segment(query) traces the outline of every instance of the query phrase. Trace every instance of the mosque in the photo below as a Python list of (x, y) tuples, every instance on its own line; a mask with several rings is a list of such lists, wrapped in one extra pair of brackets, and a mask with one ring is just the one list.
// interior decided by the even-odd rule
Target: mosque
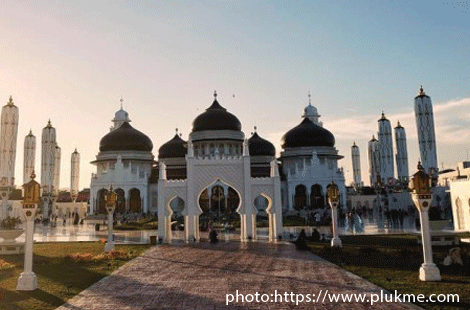
[(99, 152), (92, 164), (96, 165), (97, 170), (92, 176), (90, 190), (90, 213), (105, 213), (105, 195), (112, 184), (118, 196), (116, 212), (121, 214), (144, 213), (158, 214), (158, 237), (168, 242), (171, 238), (172, 215), (178, 214), (184, 218), (184, 238), (189, 241), (199, 240), (201, 227), (210, 220), (221, 219), (240, 221), (240, 240), (257, 239), (257, 214), (264, 214), (267, 219), (269, 239), (274, 240), (280, 238), (282, 231), (283, 214), (295, 213), (301, 210), (327, 209), (326, 188), (332, 181), (339, 185), (342, 206), (345, 206), (346, 196), (344, 173), (338, 166), (338, 160), (343, 158), (336, 149), (334, 135), (324, 128), (317, 110), (311, 103), (311, 97), (302, 117), (301, 123), (284, 134), (281, 143), (282, 149), (278, 158), (274, 145), (259, 135), (256, 129), (250, 138), (246, 138), (239, 119), (220, 104), (215, 91), (213, 102), (204, 112), (195, 118), (187, 142), (177, 131), (174, 137), (159, 148), (157, 159), (153, 154), (153, 143), (146, 135), (133, 127), (128, 113), (121, 108), (116, 112), (111, 129), (100, 141)]

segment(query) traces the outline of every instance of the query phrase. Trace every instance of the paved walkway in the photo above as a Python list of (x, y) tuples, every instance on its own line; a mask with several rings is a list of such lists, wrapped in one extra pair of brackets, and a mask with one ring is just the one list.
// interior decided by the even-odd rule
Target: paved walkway
[[(327, 303), (330, 293), (353, 293), (380, 294), (380, 288), (346, 271), (307, 252), (296, 251), (292, 245), (288, 244), (222, 242), (217, 244), (203, 243), (188, 245), (158, 245), (76, 296), (57, 309), (63, 310), (70, 309), (76, 310), (93, 309), (102, 310), (111, 309), (116, 310), (133, 309), (196, 309), (200, 310), (217, 309), (407, 309), (416, 308), (409, 305), (393, 303), (376, 304), (372, 306), (368, 303)], [(267, 294), (274, 301), (276, 289), (283, 302), (271, 303), (256, 302), (246, 303), (236, 303), (226, 307), (226, 294), (236, 294), (237, 289), (242, 294)], [(319, 302), (300, 303), (297, 307), (293, 302), (286, 302), (284, 292), (299, 294), (316, 294), (314, 300), (320, 294)]]

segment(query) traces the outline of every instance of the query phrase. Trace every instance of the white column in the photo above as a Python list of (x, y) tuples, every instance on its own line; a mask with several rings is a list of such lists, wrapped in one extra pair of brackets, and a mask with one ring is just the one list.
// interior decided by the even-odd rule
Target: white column
[(113, 234), (113, 216), (114, 208), (106, 210), (108, 211), (108, 240), (106, 245), (105, 246), (104, 251), (107, 252), (113, 251), (115, 249), (114, 245)]
[[(17, 290), (26, 291), (31, 291), (37, 289), (38, 285), (36, 275), (32, 270), (33, 262), (33, 241), (34, 221), (32, 216), (30, 217), (26, 217), (25, 245), (25, 247), (24, 271), (21, 274), (18, 280), (17, 286)], [(35, 208), (33, 212), (35, 215)]]
[(337, 209), (338, 203), (336, 202), (330, 202), (330, 205), (332, 209), (332, 223), (333, 233), (333, 237), (331, 241), (331, 246), (334, 247), (342, 247), (342, 244), (340, 239), (338, 235), (337, 221), (338, 219), (337, 213)]

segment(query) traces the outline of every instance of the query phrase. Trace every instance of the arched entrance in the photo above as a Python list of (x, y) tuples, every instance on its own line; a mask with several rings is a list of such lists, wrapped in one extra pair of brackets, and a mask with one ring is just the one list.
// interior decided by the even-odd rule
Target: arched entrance
[(132, 213), (142, 213), (142, 203), (139, 189), (134, 188), (129, 191), (129, 212)]
[(174, 239), (184, 239), (184, 228), (185, 230), (184, 220), (183, 209), (184, 211), (185, 204), (184, 200), (178, 196), (176, 196), (169, 201), (168, 208), (168, 212), (170, 213), (169, 218), (170, 222), (171, 238)]
[(302, 210), (303, 209), (307, 206), (307, 190), (305, 185), (300, 184), (295, 187), (294, 202), (294, 209), (298, 211)]
[(240, 214), (236, 211), (240, 205), (241, 199), (239, 193), (232, 187), (218, 180), (214, 183), (203, 190), (199, 196), (198, 203), (202, 212), (199, 216), (199, 228), (204, 238), (208, 237), (208, 231), (210, 227), (217, 230), (220, 239), (235, 238), (239, 238), (240, 230)]
[(97, 209), (94, 211), (97, 212), (99, 214), (107, 214), (106, 207), (106, 196), (108, 192), (108, 190), (106, 189), (100, 189), (97, 193)]
[(125, 193), (123, 189), (119, 188), (115, 190), (115, 192), (117, 196), (116, 209), (116, 213), (120, 214), (124, 214), (126, 210), (125, 209), (125, 204), (126, 206), (125, 199)]
[(267, 212), (268, 207), (270, 206), (270, 202), (265, 196), (261, 194), (254, 199), (254, 205), (256, 214), (254, 220), (254, 227), (257, 229), (254, 232), (255, 237), (259, 239), (265, 239), (269, 238), (269, 224), (270, 226), (269, 216)]

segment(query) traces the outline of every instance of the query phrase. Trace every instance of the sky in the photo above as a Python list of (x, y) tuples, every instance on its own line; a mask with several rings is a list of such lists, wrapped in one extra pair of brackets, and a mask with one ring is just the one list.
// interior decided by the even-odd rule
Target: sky
[(40, 133), (50, 119), (57, 132), (57, 141), (62, 150), (60, 187), (70, 188), (70, 156), (76, 147), (81, 156), (80, 188), (89, 187), (91, 174), (97, 170), (90, 163), (98, 153), (99, 141), (109, 130), (114, 113), (119, 109), (121, 97), (134, 127), (150, 137), (154, 145), (153, 154), (157, 156), (159, 147), (174, 136), (176, 127), (187, 140), (193, 119), (211, 105), (213, 91), (217, 90), (219, 103), (240, 119), (245, 136), (249, 137), (255, 125), (259, 134), (273, 143), (279, 154), (282, 135), (299, 123), (310, 92), (325, 127), (335, 135), (337, 149), (344, 157), (338, 164), (344, 168), (347, 185), (352, 181), (351, 146), (355, 140), (361, 151), (362, 179), (368, 184), (367, 142), (378, 131), (377, 122), (383, 111), (395, 128), (398, 119), (407, 132), (410, 174), (414, 173), (419, 156), (413, 107), (413, 100), (421, 84), (432, 100), (434, 107), (438, 161), (445, 166), (468, 159), (470, 131), (470, 41), (470, 11), (467, 2), (415, 1), (280, 1), (49, 1), (2, 0), (0, 14), (0, 103), (5, 104), (11, 94), (20, 114), (15, 176), (19, 185), (23, 179), (23, 152), (24, 138), (31, 128), (37, 139), (36, 170), (40, 167)]

